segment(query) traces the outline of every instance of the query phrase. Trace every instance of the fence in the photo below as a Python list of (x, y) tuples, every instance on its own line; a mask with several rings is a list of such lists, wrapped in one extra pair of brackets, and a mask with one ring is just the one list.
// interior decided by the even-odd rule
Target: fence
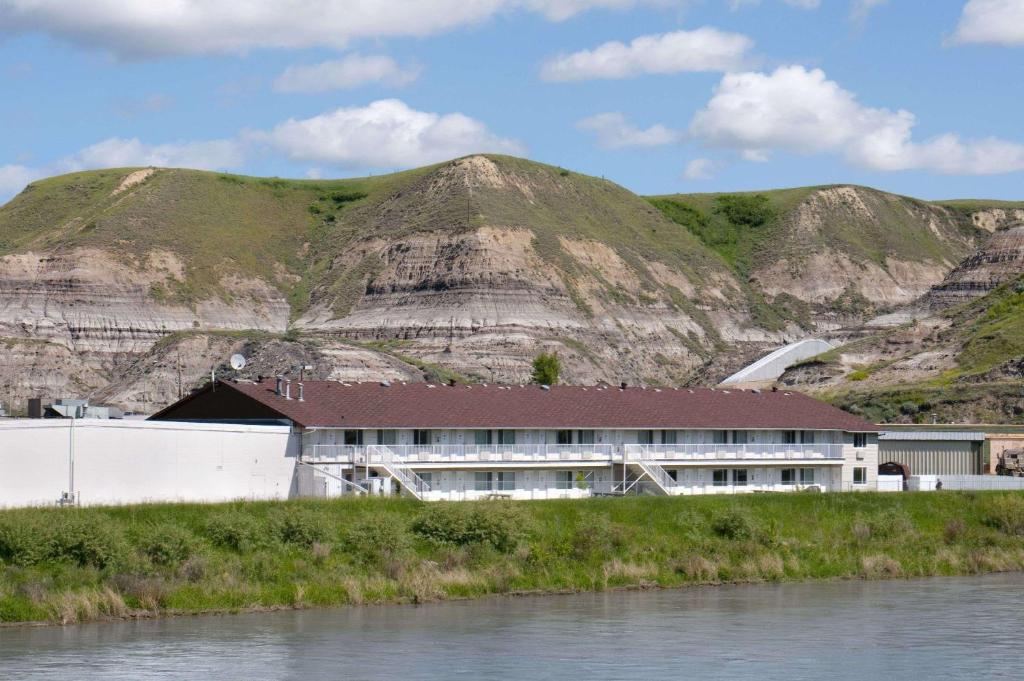
[(914, 491), (929, 491), (937, 489), (937, 483), (941, 480), (941, 490), (972, 490), (976, 491), (993, 490), (1024, 490), (1024, 478), (990, 475), (923, 475), (921, 476), (911, 476), (908, 481), (908, 489)]

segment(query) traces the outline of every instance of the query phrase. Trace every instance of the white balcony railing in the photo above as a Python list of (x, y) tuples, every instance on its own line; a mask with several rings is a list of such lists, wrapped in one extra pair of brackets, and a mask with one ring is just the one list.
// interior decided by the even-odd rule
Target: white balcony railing
[(630, 444), (624, 445), (624, 456), (626, 460), (679, 461), (708, 461), (807, 460), (822, 459), (843, 460), (843, 444), (750, 444), (664, 444), (650, 445)]
[[(406, 463), (458, 463), (590, 462), (650, 461), (654, 462), (717, 461), (776, 461), (843, 460), (843, 444), (685, 444), (650, 445), (630, 444), (623, 445), (601, 444), (584, 445), (530, 444), (496, 445), (446, 444), (420, 445), (385, 445), (396, 457)], [(373, 445), (314, 445), (306, 448), (306, 458), (312, 461), (326, 461), (361, 465), (383, 463), (379, 453), (373, 453)]]
[[(441, 444), (437, 445), (386, 445), (387, 449), (406, 463), (527, 462), (590, 461), (611, 462), (617, 454), (616, 448), (609, 444), (577, 445), (538, 444), (486, 445)], [(372, 446), (348, 445), (312, 445), (312, 460), (349, 462), (359, 465), (381, 463)]]

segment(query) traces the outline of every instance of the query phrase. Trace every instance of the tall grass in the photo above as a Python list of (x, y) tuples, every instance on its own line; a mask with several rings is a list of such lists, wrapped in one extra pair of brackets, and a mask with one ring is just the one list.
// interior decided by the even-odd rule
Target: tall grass
[(1024, 567), (1024, 494), (1006, 493), (943, 493), (712, 496), (677, 498), (601, 498), (573, 501), (424, 504), (398, 498), (187, 505), (150, 505), (114, 508), (13, 510), (0, 512), (0, 622), (39, 621), (68, 623), (107, 617), (390, 602), (414, 602), (495, 594), (835, 578), (891, 578), (1016, 570)]

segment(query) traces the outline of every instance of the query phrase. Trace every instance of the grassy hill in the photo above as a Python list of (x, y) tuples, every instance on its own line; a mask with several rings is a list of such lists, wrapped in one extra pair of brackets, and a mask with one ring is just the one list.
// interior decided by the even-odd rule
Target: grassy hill
[[(885, 265), (888, 257), (911, 261), (961, 259), (966, 245), (977, 232), (966, 215), (952, 214), (942, 206), (869, 188), (846, 185), (825, 185), (788, 189), (733, 193), (684, 194), (649, 197), (650, 202), (676, 223), (682, 225), (718, 253), (741, 275), (747, 275), (778, 260), (798, 257), (809, 251), (828, 249), (844, 253), (856, 261), (866, 261)], [(798, 215), (798, 209), (817, 193), (838, 190), (856, 190), (855, 200), (845, 204), (838, 204), (826, 215)], [(966, 202), (957, 202), (965, 214), (970, 212)], [(991, 202), (975, 201), (976, 208), (987, 207)]]

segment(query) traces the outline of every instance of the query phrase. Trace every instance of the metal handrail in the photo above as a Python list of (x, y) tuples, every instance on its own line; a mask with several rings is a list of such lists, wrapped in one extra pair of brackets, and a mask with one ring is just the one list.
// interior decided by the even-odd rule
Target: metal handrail
[(405, 462), (428, 461), (463, 462), (521, 462), (525, 461), (546, 462), (590, 460), (597, 461), (611, 461), (615, 454), (615, 446), (610, 444), (578, 445), (534, 444), (493, 445), (445, 444), (419, 445), (345, 445), (319, 444), (311, 446), (313, 459), (337, 459), (362, 463), (361, 459), (370, 447), (384, 447)]
[(627, 460), (645, 459), (650, 460), (754, 460), (761, 459), (776, 460), (799, 459), (843, 459), (843, 445), (827, 443), (817, 444), (752, 444), (623, 444), (624, 455)]
[(369, 445), (367, 449), (368, 462), (372, 464), (375, 455), (379, 458), (378, 462), (407, 489), (418, 499), (422, 500), (423, 494), (431, 488), (425, 481), (411, 469), (387, 446), (381, 445)]

